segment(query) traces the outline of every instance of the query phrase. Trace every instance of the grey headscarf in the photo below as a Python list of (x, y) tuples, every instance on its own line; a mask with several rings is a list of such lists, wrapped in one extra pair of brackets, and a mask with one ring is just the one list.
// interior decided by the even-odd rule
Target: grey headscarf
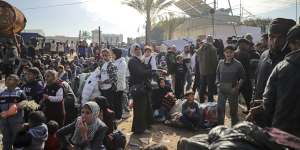
[[(93, 120), (91, 124), (88, 124), (88, 141), (94, 140), (93, 139), (94, 137), (96, 132), (101, 124), (101, 122), (99, 118), (98, 117), (100, 110), (100, 109), (97, 103), (92, 101), (90, 101), (86, 103), (82, 106), (88, 106), (91, 110), (93, 116)], [(75, 125), (76, 127), (72, 138), (71, 139), (72, 143), (76, 145), (79, 144), (79, 145), (85, 142), (80, 133), (79, 124), (79, 123), (81, 120), (82, 119), (81, 116), (77, 118), (76, 125)]]

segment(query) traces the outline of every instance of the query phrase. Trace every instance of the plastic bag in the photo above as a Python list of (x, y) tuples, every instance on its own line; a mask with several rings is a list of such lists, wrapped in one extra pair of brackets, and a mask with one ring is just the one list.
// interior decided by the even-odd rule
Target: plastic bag
[(215, 102), (210, 102), (202, 104), (201, 103), (200, 108), (202, 108), (204, 111), (204, 118), (205, 126), (207, 127), (211, 127), (216, 125), (218, 120), (217, 115), (217, 103)]
[(208, 136), (205, 134), (199, 134), (201, 135), (197, 135), (190, 138), (181, 138), (178, 142), (177, 146), (177, 150), (209, 150)]

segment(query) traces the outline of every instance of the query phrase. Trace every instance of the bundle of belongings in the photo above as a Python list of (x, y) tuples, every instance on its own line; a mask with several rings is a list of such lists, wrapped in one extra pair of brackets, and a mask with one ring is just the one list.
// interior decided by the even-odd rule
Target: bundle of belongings
[[(198, 102), (194, 101), (198, 105), (199, 111), (197, 112), (199, 117), (198, 122), (199, 123), (194, 123), (198, 125), (197, 129), (198, 128), (209, 128), (213, 127), (217, 125), (217, 103), (215, 102), (210, 102), (199, 104)], [(170, 116), (171, 119), (166, 121), (165, 124), (175, 127), (180, 127), (178, 128), (185, 127), (186, 122), (183, 122), (182, 119), (183, 113), (182, 109), (182, 105), (187, 101), (185, 100), (177, 100), (175, 104), (170, 110), (169, 112)]]
[(224, 126), (218, 126), (214, 128), (207, 134), (202, 134), (194, 136), (190, 138), (183, 138), (179, 140), (177, 147), (178, 150), (221, 150), (226, 149), (226, 150), (230, 149), (239, 150), (287, 150), (300, 149), (300, 139), (294, 136), (287, 133), (274, 128), (269, 128), (263, 129), (249, 122), (243, 122), (236, 125), (232, 128), (228, 128)]

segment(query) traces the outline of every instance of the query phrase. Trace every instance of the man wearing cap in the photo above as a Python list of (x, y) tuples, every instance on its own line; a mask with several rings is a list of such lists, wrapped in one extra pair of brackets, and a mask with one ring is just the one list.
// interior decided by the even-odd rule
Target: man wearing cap
[(262, 99), (263, 94), (267, 80), (273, 69), (280, 61), (282, 61), (285, 56), (288, 52), (287, 48), (286, 50), (281, 51), (286, 41), (286, 35), (289, 29), (297, 23), (294, 20), (282, 18), (277, 18), (271, 21), (269, 32), (269, 50), (267, 50), (261, 55), (260, 60), (258, 66), (257, 73), (256, 86), (254, 95), (254, 99)]
[(252, 109), (251, 113), (253, 117), (257, 113), (260, 108), (263, 113), (266, 126), (275, 127), (292, 134), (300, 138), (300, 103), (299, 99), (300, 95), (299, 88), (300, 90), (300, 26), (296, 25), (288, 32), (287, 37), (287, 42), (285, 48), (289, 48), (291, 51), (284, 59), (284, 60), (277, 64), (273, 70), (268, 80), (263, 97), (263, 107), (261, 106)]

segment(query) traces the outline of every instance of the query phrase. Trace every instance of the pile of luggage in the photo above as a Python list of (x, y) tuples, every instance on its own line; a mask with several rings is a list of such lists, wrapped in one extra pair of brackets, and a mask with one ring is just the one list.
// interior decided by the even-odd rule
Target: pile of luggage
[[(178, 142), (177, 149), (180, 150), (220, 150), (224, 149), (229, 150), (227, 149), (242, 150), (286, 150), (290, 149), (292, 144), (290, 145), (279, 143), (275, 136), (270, 133), (271, 129), (263, 129), (249, 122), (243, 122), (236, 125), (232, 128), (228, 128), (224, 126), (218, 126), (210, 130), (209, 134), (202, 134), (194, 136), (190, 138), (183, 138)], [(289, 135), (287, 139), (295, 139), (292, 141), (297, 141), (297, 138)], [(297, 149), (297, 147), (293, 147), (293, 149)]]

